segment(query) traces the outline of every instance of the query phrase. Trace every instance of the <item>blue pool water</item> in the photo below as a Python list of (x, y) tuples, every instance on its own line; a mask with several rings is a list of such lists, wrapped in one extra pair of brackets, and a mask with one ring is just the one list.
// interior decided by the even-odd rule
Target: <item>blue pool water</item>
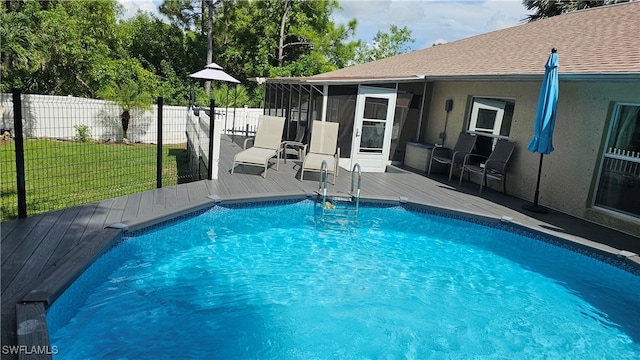
[(543, 241), (492, 226), (393, 207), (362, 207), (357, 220), (321, 220), (311, 200), (296, 203), (238, 208), (216, 207), (200, 214), (130, 235), (96, 262), (51, 306), (47, 315), (51, 344), (58, 347), (57, 359), (103, 358), (110, 359), (199, 359), (461, 359), (478, 358), (509, 359), (639, 359), (640, 353), (640, 276), (598, 260)]

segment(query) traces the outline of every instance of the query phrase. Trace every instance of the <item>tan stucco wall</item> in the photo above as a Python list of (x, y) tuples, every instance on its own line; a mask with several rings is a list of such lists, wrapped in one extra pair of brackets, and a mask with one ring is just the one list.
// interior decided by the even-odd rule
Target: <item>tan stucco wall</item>
[[(541, 178), (539, 204), (583, 218), (587, 218), (640, 235), (640, 219), (626, 219), (621, 223), (616, 219), (605, 220), (612, 216), (590, 216), (590, 193), (597, 174), (601, 151), (608, 128), (610, 112), (615, 102), (629, 102), (640, 103), (640, 84), (631, 82), (613, 83), (579, 82), (560, 82), (557, 118), (553, 141), (555, 151), (544, 157)], [(426, 142), (441, 143), (438, 134), (444, 130), (445, 116), (444, 104), (447, 99), (453, 99), (454, 104), (449, 116), (445, 146), (452, 147), (457, 139), (457, 134), (465, 129), (468, 115), (469, 100), (471, 96), (508, 98), (515, 99), (515, 109), (509, 139), (518, 143), (510, 165), (506, 191), (510, 194), (532, 202), (534, 195), (540, 155), (529, 152), (527, 146), (533, 133), (533, 125), (540, 82), (440, 82), (435, 84), (428, 118)]]

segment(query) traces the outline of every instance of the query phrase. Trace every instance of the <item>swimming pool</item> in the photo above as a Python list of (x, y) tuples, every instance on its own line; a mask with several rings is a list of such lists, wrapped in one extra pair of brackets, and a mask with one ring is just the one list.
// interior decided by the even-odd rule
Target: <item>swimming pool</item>
[(595, 354), (602, 358), (637, 359), (640, 353), (640, 275), (571, 250), (547, 240), (513, 230), (509, 225), (480, 223), (399, 206), (363, 206), (357, 219), (322, 219), (312, 200), (292, 203), (222, 206), (126, 236), (121, 243), (95, 262), (50, 308), (47, 315), (51, 344), (59, 349), (55, 358), (271, 358), (275, 359), (376, 358), (590, 358)]

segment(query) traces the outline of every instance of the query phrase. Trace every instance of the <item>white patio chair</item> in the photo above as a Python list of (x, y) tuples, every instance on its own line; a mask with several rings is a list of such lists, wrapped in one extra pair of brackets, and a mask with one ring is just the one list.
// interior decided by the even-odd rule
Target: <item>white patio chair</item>
[(320, 173), (323, 161), (327, 162), (328, 167), (327, 172), (333, 174), (333, 179), (332, 184), (335, 184), (335, 180), (338, 175), (340, 150), (337, 146), (339, 124), (332, 122), (315, 121), (313, 122), (309, 152), (305, 155), (301, 170), (300, 181), (303, 181), (304, 171), (316, 171)]
[(280, 117), (261, 115), (258, 122), (258, 125), (253, 143), (253, 147), (247, 149), (247, 143), (251, 138), (245, 139), (243, 147), (245, 149), (234, 156), (231, 172), (232, 175), (236, 166), (241, 165), (257, 166), (264, 167), (263, 178), (266, 178), (267, 167), (270, 159), (276, 156), (276, 170), (278, 170), (281, 151), (281, 143), (285, 120), (285, 117)]

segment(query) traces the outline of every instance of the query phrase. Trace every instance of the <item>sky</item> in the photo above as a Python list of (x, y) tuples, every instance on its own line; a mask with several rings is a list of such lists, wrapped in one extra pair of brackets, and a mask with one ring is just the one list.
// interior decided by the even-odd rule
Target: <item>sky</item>
[[(523, 19), (529, 14), (524, 7), (521, 0), (497, 0), (479, 1), (465, 0), (461, 1), (431, 0), (338, 0), (343, 10), (335, 11), (333, 19), (336, 24), (345, 24), (351, 19), (356, 19), (358, 23), (354, 38), (370, 43), (378, 31), (388, 32), (390, 25), (394, 24), (399, 27), (407, 26), (416, 42), (409, 44), (412, 50), (423, 49), (437, 43), (445, 43), (492, 31), (514, 26), (521, 24)], [(150, 12), (158, 15), (158, 7), (163, 0), (117, 0), (126, 8), (125, 18), (133, 16), (138, 9)]]

